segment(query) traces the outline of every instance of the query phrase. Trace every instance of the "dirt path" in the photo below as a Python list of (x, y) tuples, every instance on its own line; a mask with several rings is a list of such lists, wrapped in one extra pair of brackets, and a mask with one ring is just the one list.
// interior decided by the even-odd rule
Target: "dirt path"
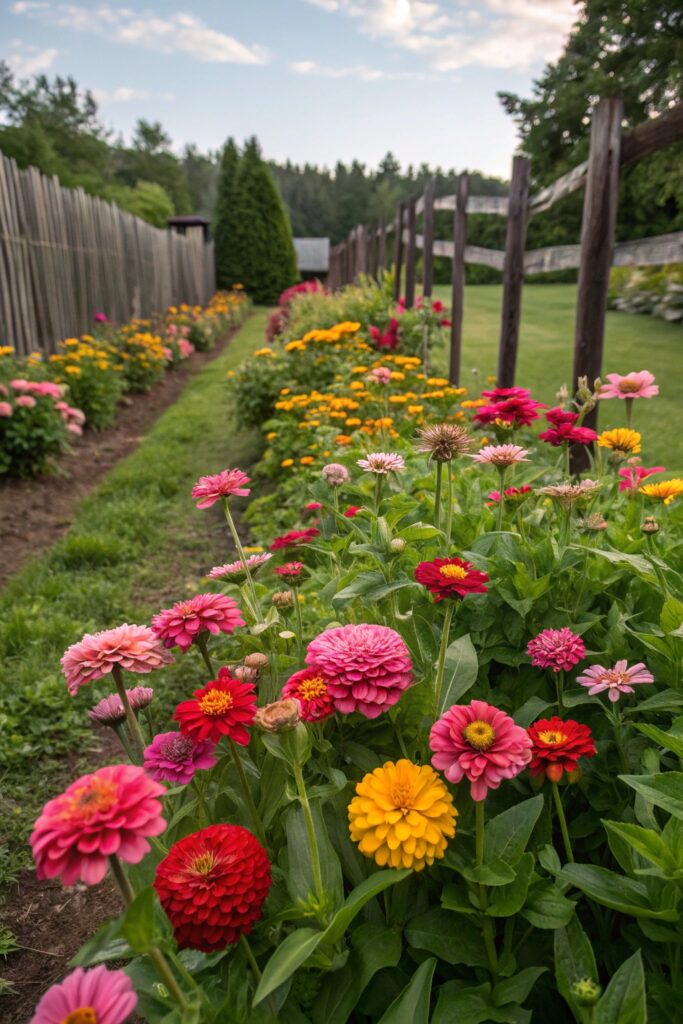
[(0, 483), (0, 588), (27, 559), (44, 551), (68, 530), (78, 505), (116, 463), (135, 449), (144, 435), (161, 413), (178, 399), (190, 376), (221, 354), (238, 328), (234, 328), (209, 352), (195, 353), (178, 369), (167, 372), (163, 380), (148, 393), (128, 396), (115, 425), (101, 432), (87, 431), (74, 446), (72, 452), (59, 460), (59, 474), (31, 480), (5, 480)]

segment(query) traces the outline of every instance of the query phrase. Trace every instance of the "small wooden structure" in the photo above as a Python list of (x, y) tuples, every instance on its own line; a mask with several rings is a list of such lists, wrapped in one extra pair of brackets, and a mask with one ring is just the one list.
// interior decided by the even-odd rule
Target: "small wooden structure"
[(330, 255), (330, 239), (326, 237), (293, 238), (299, 272), (303, 280), (315, 278), (325, 282), (328, 274)]
[(193, 229), (200, 229), (203, 240), (208, 243), (210, 239), (210, 220), (198, 215), (183, 215), (181, 216), (175, 216), (167, 219), (167, 225), (170, 229), (183, 236)]

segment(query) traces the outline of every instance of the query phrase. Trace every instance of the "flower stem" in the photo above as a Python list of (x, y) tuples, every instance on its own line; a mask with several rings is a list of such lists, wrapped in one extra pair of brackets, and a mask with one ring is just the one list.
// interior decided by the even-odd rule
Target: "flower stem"
[(127, 755), (132, 763), (136, 763), (136, 757), (128, 739), (125, 729), (123, 727), (123, 723), (117, 723), (114, 727), (116, 733)]
[(501, 466), (499, 469), (500, 484), (498, 508), (497, 513), (497, 531), (501, 532), (503, 524), (505, 481), (506, 471), (507, 467)]
[(452, 528), (453, 491), (451, 465), (450, 462), (447, 467), (447, 495), (446, 518), (446, 539), (445, 554), (448, 555), (451, 546)]
[(485, 800), (474, 801), (475, 805), (475, 837), (476, 859), (476, 866), (480, 867), (484, 861), (485, 820)]
[(298, 793), (305, 819), (309, 843), (314, 884), (317, 900), (320, 907), (324, 906), (325, 895), (318, 844), (308, 796), (305, 786), (302, 769), (300, 765), (293, 763), (292, 767), (294, 774)]
[(564, 680), (564, 671), (560, 670), (556, 676), (557, 703), (558, 709), (558, 715), (562, 715), (564, 712), (563, 696)]
[(631, 429), (634, 398), (625, 398), (626, 414), (626, 419), (627, 427)]
[[(483, 915), (483, 937), (492, 976), (496, 979), (498, 972), (498, 959), (495, 944), (494, 927), (492, 919), (485, 915), (488, 899), (488, 894), (486, 885), (479, 883), (479, 897), (480, 909)], [(484, 860), (485, 832), (485, 800), (475, 801), (475, 861), (477, 867), (482, 867)]]
[(145, 743), (137, 719), (128, 699), (121, 670), (119, 665), (112, 665), (112, 675), (125, 712), (130, 741), (135, 755), (134, 760), (141, 765), (144, 759), (144, 753)]
[[(252, 951), (246, 935), (242, 934), (239, 941), (245, 953), (245, 955), (258, 987), (262, 977), (262, 973)], [(273, 1017), (277, 1018), (278, 1014), (277, 1008), (271, 995), (266, 998)]]
[(434, 502), (435, 524), (436, 529), (440, 530), (441, 526), (441, 502), (442, 488), (443, 466), (443, 461), (436, 461), (435, 493)]
[(303, 661), (303, 623), (301, 607), (297, 591), (293, 589), (292, 591), (296, 616), (297, 626), (297, 653), (299, 664), (301, 665)]
[(216, 674), (208, 650), (207, 640), (204, 630), (197, 635), (196, 640), (195, 641), (212, 680), (216, 678)]
[(444, 674), (446, 653), (448, 645), (450, 629), (453, 616), (455, 609), (455, 602), (448, 599), (445, 613), (435, 679), (434, 692), (434, 714), (435, 720), (438, 716)]
[(228, 499), (224, 497), (223, 502), (224, 511), (225, 515), (239, 559), (242, 564), (252, 601), (255, 614), (257, 621), (261, 621), (261, 616), (259, 604), (255, 589), (254, 581), (248, 566), (246, 557), (230, 511)]
[(574, 858), (565, 815), (561, 796), (557, 782), (551, 782), (555, 807), (560, 825), (566, 855), (569, 862), (574, 864)]
[(240, 754), (237, 745), (230, 737), (229, 740), (230, 751), (235, 765), (247, 808), (251, 819), (254, 830), (263, 847), (267, 849), (267, 842), (265, 836), (265, 830), (251, 793)]
[(376, 515), (379, 516), (380, 512), (380, 508), (382, 488), (382, 475), (377, 472), (375, 479), (375, 489), (374, 498)]

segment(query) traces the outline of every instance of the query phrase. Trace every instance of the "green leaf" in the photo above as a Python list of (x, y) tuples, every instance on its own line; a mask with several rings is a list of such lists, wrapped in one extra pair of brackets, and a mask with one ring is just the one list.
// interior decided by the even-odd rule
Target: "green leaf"
[(422, 963), (417, 969), (408, 985), (394, 1001), (382, 1016), (378, 1024), (405, 1024), (409, 1021), (413, 1024), (428, 1024), (429, 1018), (432, 980), (436, 964), (436, 959), (430, 958)]
[(346, 964), (341, 970), (330, 974), (326, 977), (316, 998), (312, 1012), (313, 1024), (346, 1024), (364, 990), (377, 972), (386, 968), (396, 967), (401, 957), (402, 945), (400, 931), (376, 924), (362, 924), (351, 932), (350, 939), (353, 948)]
[(584, 1021), (584, 1016), (572, 993), (571, 988), (577, 982), (588, 978), (597, 984), (598, 978), (597, 968), (591, 944), (577, 917), (573, 917), (569, 924), (564, 928), (557, 929), (554, 934), (554, 951), (556, 980), (558, 990), (568, 1004), (579, 1024)]
[(479, 911), (471, 903), (468, 896), (468, 891), (464, 884), (454, 882), (446, 885), (442, 891), (441, 900), (441, 904), (444, 909), (459, 913), (472, 914), (477, 914)]
[(633, 916), (673, 921), (679, 919), (675, 909), (667, 909), (657, 910), (653, 908), (650, 895), (644, 884), (601, 867), (585, 864), (566, 864), (562, 871), (561, 878), (579, 888), (590, 897), (603, 905)]
[(162, 936), (160, 929), (157, 925), (158, 917), (161, 913), (156, 892), (152, 886), (139, 892), (125, 912), (121, 920), (120, 934), (130, 947), (138, 953), (147, 953), (152, 946), (157, 945)]
[(524, 853), (515, 867), (516, 874), (513, 882), (493, 890), (491, 901), (486, 910), (487, 915), (494, 917), (509, 917), (519, 912), (525, 902), (534, 867), (534, 856), (530, 853)]
[(628, 823), (621, 823), (603, 819), (602, 823), (608, 831), (619, 837), (641, 856), (658, 866), (667, 874), (674, 876), (680, 873), (683, 868), (674, 852), (667, 843), (662, 835), (651, 829)]
[(308, 958), (315, 951), (321, 940), (323, 933), (317, 930), (308, 928), (302, 928), (294, 931), (283, 940), (272, 955), (265, 967), (254, 996), (253, 1005), (257, 1005), (288, 979)]
[(488, 885), (494, 887), (506, 886), (513, 882), (515, 878), (514, 867), (497, 858), (489, 863), (474, 866), (466, 865), (458, 868), (461, 875), (469, 881), (479, 884)]
[[(315, 896), (311, 856), (305, 814), (301, 806), (293, 806), (288, 812), (286, 818), (286, 830), (288, 863), (287, 884), (290, 894), (294, 900), (301, 900), (307, 903)], [(326, 897), (329, 898), (329, 909), (337, 909), (343, 900), (343, 883), (341, 866), (337, 855), (331, 843), (322, 818), (319, 801), (311, 800), (310, 806), (318, 847), (322, 877)]]
[(412, 875), (411, 869), (386, 869), (374, 873), (358, 885), (349, 895), (326, 929), (323, 937), (325, 942), (336, 943), (341, 938), (351, 922), (368, 901), (389, 887)]
[(603, 558), (615, 564), (628, 565), (642, 578), (647, 580), (656, 582), (656, 577), (652, 568), (648, 561), (643, 556), (605, 549), (585, 548), (580, 549)]
[(665, 633), (673, 633), (680, 627), (683, 622), (683, 603), (675, 598), (669, 597), (664, 603), (660, 615), (660, 626)]
[(532, 696), (516, 711), (514, 712), (513, 717), (516, 724), (526, 729), (541, 715), (552, 706), (551, 703), (547, 702), (536, 696)]
[(640, 723), (635, 723), (635, 727), (641, 732), (660, 746), (671, 751), (678, 757), (683, 760), (683, 735), (665, 731), (653, 725)]
[(648, 1015), (646, 1002), (645, 979), (641, 954), (640, 949), (620, 966), (612, 977), (606, 990), (596, 1007), (595, 1024), (647, 1024)]
[(487, 967), (488, 960), (483, 940), (479, 931), (471, 928), (458, 929), (450, 912), (435, 907), (411, 919), (405, 929), (406, 939), (413, 948), (433, 953), (450, 964), (463, 964), (473, 967)]
[(429, 539), (434, 537), (440, 535), (440, 531), (436, 529), (433, 525), (419, 522), (400, 530), (399, 536), (410, 542)]
[(524, 906), (521, 911), (521, 915), (533, 926), (540, 929), (555, 929), (567, 926), (573, 917), (575, 909), (575, 903), (563, 895), (556, 885), (549, 881), (545, 881), (533, 885), (530, 889)]
[(539, 794), (512, 807), (498, 815), (487, 823), (485, 829), (485, 863), (501, 860), (508, 864), (514, 864), (524, 852), (532, 832), (543, 808), (543, 796)]
[(359, 596), (364, 595), (374, 588), (385, 584), (386, 580), (382, 572), (377, 570), (360, 572), (353, 578), (352, 582), (336, 593), (332, 599), (333, 603), (335, 604), (348, 602)]
[(117, 918), (102, 925), (98, 930), (77, 952), (69, 962), (69, 967), (82, 966), (90, 966), (112, 960), (124, 960), (133, 957), (135, 953), (128, 943), (120, 936), (121, 918)]
[(437, 718), (459, 700), (476, 682), (478, 671), (478, 662), (477, 655), (469, 634), (467, 634), (453, 641), (446, 650), (443, 684), (437, 714)]
[(642, 701), (625, 709), (624, 714), (627, 715), (639, 714), (645, 711), (661, 711), (666, 710), (677, 711), (683, 708), (683, 693), (678, 691), (669, 689), (661, 691)]
[(531, 1014), (517, 1005), (510, 1004), (498, 1006), (493, 1001), (490, 983), (472, 987), (462, 980), (448, 982), (440, 987), (438, 1000), (431, 1024), (529, 1024)]
[(679, 819), (683, 819), (683, 772), (668, 772), (641, 776), (629, 775), (620, 775), (619, 779), (635, 790), (649, 802), (668, 811)]
[(508, 1003), (516, 1003), (520, 1005), (525, 1001), (539, 977), (548, 969), (544, 967), (530, 967), (523, 970), (514, 976), (496, 985), (493, 991), (493, 1000), (496, 1005), (501, 1006)]

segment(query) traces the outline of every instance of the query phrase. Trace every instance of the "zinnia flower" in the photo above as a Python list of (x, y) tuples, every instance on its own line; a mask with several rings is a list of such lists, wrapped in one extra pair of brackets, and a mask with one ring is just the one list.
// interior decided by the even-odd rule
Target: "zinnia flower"
[(635, 455), (641, 451), (641, 435), (637, 431), (627, 428), (618, 428), (605, 431), (598, 436), (597, 443), (599, 447), (604, 447), (622, 454)]
[(156, 735), (144, 752), (144, 769), (154, 779), (159, 782), (169, 782), (175, 784), (185, 784), (191, 781), (196, 771), (211, 769), (216, 763), (215, 744), (209, 741), (194, 743), (192, 739), (177, 732), (172, 731)]
[(271, 552), (292, 547), (298, 547), (308, 543), (321, 533), (317, 528), (310, 527), (303, 530), (294, 530), (275, 538), (270, 547)]
[(432, 460), (439, 462), (447, 462), (466, 453), (470, 448), (472, 440), (467, 430), (455, 424), (444, 423), (427, 426), (418, 431), (417, 452), (429, 455)]
[(256, 695), (254, 686), (250, 683), (243, 683), (233, 678), (227, 668), (220, 668), (217, 680), (210, 681), (205, 687), (195, 690), (192, 698), (181, 703), (176, 707), (173, 717), (178, 723), (183, 735), (188, 736), (196, 743), (203, 742), (208, 739), (216, 743), (225, 735), (241, 746), (249, 743), (249, 733), (245, 727), (253, 722), (256, 709)]
[(334, 704), (326, 682), (323, 676), (313, 668), (308, 668), (294, 673), (287, 681), (282, 690), (282, 698), (296, 698), (301, 706), (301, 717), (303, 721), (311, 722), (324, 720), (334, 713)]
[(592, 497), (602, 486), (600, 482), (586, 479), (577, 484), (567, 484), (549, 485), (540, 489), (538, 493), (542, 495), (546, 495), (557, 501), (565, 509), (570, 507), (576, 502)]
[(371, 472), (378, 475), (382, 475), (392, 472), (400, 472), (405, 470), (405, 461), (401, 455), (394, 453), (388, 453), (378, 452), (368, 454), (366, 459), (357, 460), (357, 465), (367, 472)]
[(618, 474), (622, 479), (619, 485), (619, 492), (630, 491), (634, 491), (638, 489), (642, 480), (649, 476), (666, 471), (665, 467), (658, 466), (650, 468), (646, 468), (641, 466), (630, 465), (619, 469)]
[(491, 404), (484, 404), (479, 408), (474, 416), (474, 421), (483, 426), (497, 422), (504, 423), (512, 427), (527, 426), (534, 421), (539, 418), (539, 410), (545, 408), (544, 404), (531, 399), (528, 389), (514, 388), (499, 388), (481, 392), (484, 397), (492, 399)]
[(281, 566), (276, 568), (275, 571), (278, 575), (293, 580), (298, 580), (300, 577), (304, 566), (303, 562), (294, 561), (285, 563)]
[(614, 703), (618, 701), (622, 693), (633, 693), (633, 685), (654, 683), (654, 676), (646, 667), (644, 663), (637, 663), (629, 668), (626, 659), (617, 661), (611, 669), (596, 664), (588, 668), (576, 680), (578, 684), (589, 688), (589, 695), (595, 695), (606, 691), (610, 701)]
[[(100, 701), (88, 711), (88, 716), (95, 722), (113, 727), (125, 721), (126, 713), (121, 698), (118, 693), (112, 693)], [(151, 703), (154, 695), (154, 689), (146, 687), (137, 687), (126, 691), (127, 697), (132, 709), (136, 711), (143, 709)]]
[(202, 476), (193, 487), (192, 497), (200, 499), (197, 503), (197, 509), (205, 509), (210, 507), (219, 500), (233, 496), (246, 496), (250, 494), (250, 488), (244, 486), (250, 482), (250, 478), (242, 471), (238, 469), (226, 469), (217, 474)]
[(546, 418), (553, 428), (539, 434), (539, 439), (545, 441), (553, 446), (557, 447), (563, 444), (588, 444), (594, 442), (598, 436), (594, 430), (576, 425), (579, 417), (578, 413), (558, 408), (550, 409), (546, 414)]
[(348, 506), (342, 515), (347, 518), (355, 518), (355, 517), (361, 509), (363, 507), (355, 506)]
[(338, 487), (349, 481), (349, 473), (345, 466), (337, 463), (326, 464), (322, 469), (322, 475), (325, 482), (332, 487)]
[(371, 719), (377, 717), (398, 701), (402, 693), (413, 682), (412, 663), (408, 649), (400, 635), (387, 626), (371, 624), (351, 624), (328, 629), (315, 638), (307, 647), (306, 664), (321, 674), (325, 680), (336, 710), (346, 714), (356, 711)]
[(649, 398), (659, 394), (659, 387), (654, 383), (655, 379), (654, 375), (647, 370), (637, 372), (631, 372), (624, 376), (617, 374), (607, 374), (606, 380), (610, 383), (604, 384), (600, 389), (599, 398), (603, 399), (616, 398), (622, 399)]
[(467, 456), (477, 463), (496, 465), (496, 467), (505, 468), (524, 461), (529, 461), (526, 457), (530, 452), (520, 446), (512, 444), (502, 444), (500, 445), (489, 445), (482, 448), (478, 453)]
[(679, 496), (683, 493), (683, 478), (673, 478), (666, 481), (644, 485), (639, 488), (639, 491), (648, 498), (662, 501), (664, 505), (669, 505)]
[(586, 651), (585, 646), (581, 638), (572, 632), (567, 626), (561, 629), (545, 629), (527, 644), (527, 652), (531, 658), (531, 662), (534, 667), (549, 668), (556, 673), (570, 670), (585, 657)]
[(488, 789), (497, 789), (504, 779), (511, 779), (520, 773), (531, 759), (531, 742), (525, 730), (517, 725), (508, 715), (483, 701), (473, 700), (470, 705), (453, 705), (433, 726), (430, 733), (430, 747), (433, 752), (432, 763), (435, 768), (443, 771), (449, 781), (456, 783), (467, 777), (471, 785), (471, 797), (477, 801), (485, 799)]
[(60, 982), (51, 986), (38, 1003), (30, 1024), (123, 1024), (136, 1007), (137, 999), (130, 978), (121, 970), (110, 970), (102, 964), (88, 970), (78, 967)]
[(348, 808), (351, 838), (366, 857), (373, 858), (380, 867), (409, 868), (419, 871), (444, 856), (448, 839), (455, 835), (457, 812), (450, 793), (440, 777), (427, 765), (418, 766), (405, 758), (395, 763), (390, 761), (368, 773), (356, 786), (356, 794)]
[(435, 603), (446, 598), (463, 598), (469, 594), (487, 592), (488, 575), (474, 568), (472, 563), (453, 557), (448, 558), (439, 558), (419, 563), (414, 570), (414, 577), (417, 582), (425, 586), (435, 597)]
[(224, 949), (249, 933), (258, 919), (271, 884), (271, 869), (265, 850), (251, 832), (238, 825), (216, 824), (191, 834), (177, 842), (157, 867), (154, 885), (161, 904), (171, 922), (179, 947), (211, 952)]
[(155, 632), (146, 626), (124, 624), (113, 629), (92, 634), (87, 634), (77, 643), (68, 648), (61, 660), (69, 694), (74, 697), (80, 687), (109, 674), (115, 665), (126, 671), (145, 674), (173, 661), (172, 657), (163, 648)]
[(0, 418), (10, 418), (13, 414), (13, 409), (11, 404), (4, 401), (0, 403)]
[(245, 625), (239, 607), (233, 599), (222, 594), (198, 594), (186, 601), (177, 602), (169, 609), (164, 609), (152, 617), (152, 628), (168, 649), (176, 645), (185, 653), (202, 632), (231, 634), (237, 628)]
[(558, 782), (565, 771), (569, 773), (576, 770), (579, 757), (595, 757), (596, 750), (589, 727), (572, 720), (564, 721), (557, 717), (546, 720), (538, 720), (527, 730), (532, 743), (532, 757), (530, 765), (531, 774), (535, 776), (542, 774), (552, 782)]
[[(227, 578), (237, 583), (247, 577), (241, 559), (231, 563), (227, 563), (220, 566), (213, 567), (208, 574), (208, 578), (216, 579)], [(246, 559), (246, 564), (249, 571), (253, 574), (267, 562), (272, 558), (272, 554), (269, 553), (253, 554)]]
[[(519, 488), (511, 487), (505, 489), (503, 495), (504, 501), (517, 503), (523, 501), (533, 493), (533, 488), (529, 485), (523, 485)], [(493, 490), (487, 495), (488, 501), (492, 503), (498, 503), (501, 499), (500, 492)]]
[(161, 835), (166, 826), (158, 797), (165, 794), (165, 789), (149, 777), (141, 767), (130, 765), (105, 766), (75, 781), (61, 795), (47, 803), (35, 824), (30, 841), (39, 879), (60, 877), (63, 885), (72, 885), (80, 879), (87, 884), (98, 884), (106, 874), (109, 856), (114, 855), (126, 863), (137, 864), (151, 848), (145, 837)]

